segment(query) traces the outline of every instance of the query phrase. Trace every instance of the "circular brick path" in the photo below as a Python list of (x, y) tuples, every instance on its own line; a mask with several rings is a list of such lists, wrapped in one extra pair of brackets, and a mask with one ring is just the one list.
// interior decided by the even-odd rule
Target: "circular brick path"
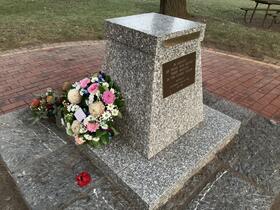
[[(85, 42), (76, 42), (46, 45), (36, 49), (18, 50), (3, 54), (0, 54), (0, 96), (0, 113), (2, 114), (27, 105), (30, 101), (34, 93), (44, 92), (47, 87), (59, 88), (64, 81), (76, 81), (83, 77), (99, 70), (103, 62), (105, 43), (104, 41), (87, 41)], [(255, 61), (250, 59), (229, 55), (211, 50), (204, 49), (202, 58), (203, 70), (203, 83), (205, 88), (216, 94), (243, 106), (247, 107), (264, 116), (273, 120), (280, 122), (280, 67)]]

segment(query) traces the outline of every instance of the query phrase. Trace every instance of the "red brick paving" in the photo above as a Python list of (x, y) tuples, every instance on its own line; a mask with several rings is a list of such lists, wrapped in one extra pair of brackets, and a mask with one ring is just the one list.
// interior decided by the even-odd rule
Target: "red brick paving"
[(60, 88), (64, 80), (65, 81), (75, 81), (99, 69), (103, 60), (104, 48), (104, 42), (79, 42), (74, 43), (59, 44), (55, 47), (49, 47), (36, 50), (30, 50), (1, 55), (0, 56), (0, 112), (3, 113), (8, 112), (26, 105), (30, 103), (34, 93), (44, 92), (48, 86), (55, 89)]
[(204, 50), (202, 58), (203, 72), (203, 84), (206, 89), (215, 94), (219, 95), (240, 105), (249, 108), (265, 117), (272, 119), (280, 123), (280, 67), (259, 62), (244, 58), (241, 58), (212, 51)]
[[(64, 81), (75, 81), (98, 70), (103, 62), (104, 50), (104, 42), (77, 42), (52, 45), (40, 49), (21, 51), (17, 51), (12, 53), (0, 55), (0, 113), (2, 114), (27, 105), (31, 99), (33, 94), (43, 92), (48, 87), (59, 88)], [(202, 58), (203, 70), (203, 83), (205, 88), (212, 92), (236, 103), (249, 108), (266, 117), (280, 122), (280, 67), (266, 64), (246, 59), (223, 54), (209, 50), (204, 50)]]

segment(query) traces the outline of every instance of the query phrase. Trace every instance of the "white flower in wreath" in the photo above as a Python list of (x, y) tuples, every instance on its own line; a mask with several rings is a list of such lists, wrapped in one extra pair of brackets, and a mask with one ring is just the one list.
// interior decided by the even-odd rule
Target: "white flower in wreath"
[(99, 80), (98, 79), (97, 77), (92, 77), (91, 82), (93, 82), (93, 83)]
[(108, 111), (107, 111), (102, 114), (102, 118), (105, 120), (109, 119), (111, 117), (111, 113)]
[(87, 117), (88, 121), (95, 121), (96, 119), (97, 118), (91, 115), (90, 115)]
[(77, 112), (75, 111), (78, 110), (80, 108), (79, 105), (73, 105), (71, 108), (72, 113), (73, 112)]
[(75, 87), (75, 89), (79, 91), (81, 88), (79, 84), (78, 83)]
[(113, 93), (115, 93), (115, 89), (111, 88), (110, 91)]
[(104, 123), (102, 123), (101, 126), (102, 129), (107, 130), (108, 129), (108, 125)]
[(96, 91), (95, 95), (96, 95), (99, 100), (102, 95), (99, 90), (97, 91)]
[(80, 129), (81, 125), (79, 121), (78, 120), (74, 120), (71, 126), (71, 128), (74, 134), (77, 134), (75, 135), (79, 134)]
[(118, 116), (119, 112), (117, 109), (113, 109), (115, 110), (112, 110), (112, 115), (114, 116)]
[(72, 107), (73, 105), (72, 104), (67, 106), (67, 111), (70, 112), (71, 112)]
[(87, 132), (87, 130), (82, 124), (79, 131), (82, 135), (83, 134)]
[(94, 116), (94, 117), (98, 117), (104, 113), (105, 108), (104, 104), (100, 101), (96, 102), (93, 102), (95, 103), (89, 105), (89, 110), (90, 114)]
[(83, 123), (86, 127), (89, 122), (93, 122), (97, 121), (96, 117), (95, 117), (91, 115), (90, 115), (84, 119)]
[(91, 94), (90, 93), (88, 103), (91, 104), (94, 102), (94, 96), (95, 95)]
[(92, 140), (93, 138), (91, 135), (87, 134), (85, 134), (84, 137), (86, 140)]
[(103, 82), (105, 83), (102, 83), (102, 87), (103, 86), (107, 88), (109, 88), (109, 84), (107, 82)]
[(46, 95), (47, 96), (51, 93), (53, 92), (52, 88), (47, 88)]
[(78, 104), (80, 103), (82, 99), (81, 95), (80, 95), (78, 90), (74, 89), (72, 89), (68, 92), (67, 97), (70, 103), (74, 104)]
[(107, 107), (107, 110), (112, 111), (115, 107), (115, 105), (111, 104), (110, 103)]
[(97, 90), (95, 94), (99, 99), (101, 94), (100, 92), (99, 89), (98, 92)]
[(99, 90), (97, 90), (94, 94), (90, 94), (89, 99), (90, 101), (91, 99), (92, 103), (94, 102), (94, 98), (96, 95), (99, 99), (100, 98), (100, 94), (101, 95)]
[(83, 124), (84, 126), (88, 126), (86, 125), (90, 122), (89, 121), (88, 118), (84, 119)]
[(101, 139), (100, 138), (96, 137), (95, 137), (91, 139), (94, 141), (97, 142)]

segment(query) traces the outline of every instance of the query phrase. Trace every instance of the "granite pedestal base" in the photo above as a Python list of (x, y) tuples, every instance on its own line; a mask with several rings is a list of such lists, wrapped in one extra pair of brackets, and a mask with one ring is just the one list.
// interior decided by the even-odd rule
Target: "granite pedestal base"
[(96, 150), (86, 146), (81, 147), (104, 173), (111, 177), (114, 182), (121, 187), (128, 196), (139, 204), (139, 209), (155, 209), (167, 202), (169, 198), (180, 190), (186, 181), (190, 178), (215, 157), (215, 154), (231, 141), (234, 135), (238, 133), (240, 122), (229, 117), (204, 105), (204, 121), (179, 139), (152, 158), (148, 160), (133, 149), (120, 139), (115, 139), (114, 143), (105, 148)]

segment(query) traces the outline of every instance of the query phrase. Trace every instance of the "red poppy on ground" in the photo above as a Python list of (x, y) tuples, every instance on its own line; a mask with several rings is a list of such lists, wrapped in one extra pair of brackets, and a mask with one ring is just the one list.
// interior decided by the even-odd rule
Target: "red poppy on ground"
[(33, 99), (31, 103), (31, 107), (34, 107), (35, 108), (39, 106), (40, 104), (40, 100), (38, 99)]
[(91, 181), (92, 180), (90, 175), (89, 173), (84, 171), (85, 172), (81, 172), (78, 176), (77, 174), (76, 179), (77, 184), (81, 187), (83, 187), (89, 184)]

